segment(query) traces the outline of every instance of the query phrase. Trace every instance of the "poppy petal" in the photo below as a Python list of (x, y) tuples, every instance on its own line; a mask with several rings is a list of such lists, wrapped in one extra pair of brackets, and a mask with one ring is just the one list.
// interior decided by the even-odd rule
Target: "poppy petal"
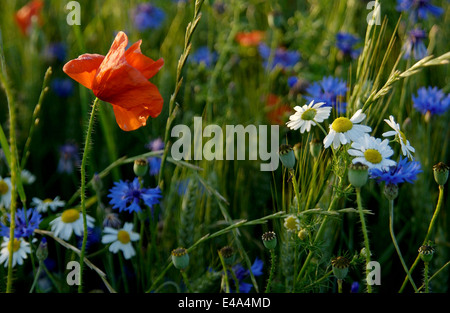
[(148, 79), (152, 77), (161, 69), (164, 64), (164, 61), (161, 57), (159, 60), (155, 61), (148, 57), (142, 54), (140, 47), (142, 40), (139, 40), (130, 47), (125, 53), (125, 57), (128, 63), (132, 66), (138, 70)]
[(75, 59), (70, 61), (64, 65), (63, 70), (67, 75), (73, 79), (87, 88), (92, 89), (92, 84), (94, 80), (97, 71), (100, 65), (103, 61), (105, 57), (101, 55), (97, 54), (84, 54)]
[(156, 117), (161, 111), (163, 103), (162, 96), (160, 100), (151, 104), (151, 106), (142, 105), (133, 107), (127, 109), (120, 105), (116, 105), (112, 104), (117, 123), (122, 130), (127, 131), (132, 131), (146, 125), (147, 120), (149, 116)]

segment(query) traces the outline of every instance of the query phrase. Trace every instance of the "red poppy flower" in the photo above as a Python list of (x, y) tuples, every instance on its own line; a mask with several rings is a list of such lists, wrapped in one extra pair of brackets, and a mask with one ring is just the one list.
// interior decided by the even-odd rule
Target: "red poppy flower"
[(272, 94), (269, 94), (267, 98), (266, 111), (267, 109), (267, 117), (271, 124), (274, 125), (272, 124), (284, 125), (286, 118), (286, 116), (293, 112), (290, 106), (281, 103), (281, 99), (276, 95)]
[(257, 46), (265, 37), (265, 33), (264, 31), (260, 31), (254, 30), (256, 31), (246, 32), (241, 32), (237, 34), (235, 38), (238, 43), (242, 46), (246, 47), (253, 46)]
[(15, 19), (23, 34), (27, 35), (30, 25), (31, 27), (33, 17), (37, 17), (39, 23), (39, 14), (43, 6), (44, 5), (42, 0), (33, 0), (28, 3), (16, 12), (15, 17)]
[(104, 56), (97, 54), (84, 54), (64, 65), (63, 71), (72, 78), (84, 86), (92, 90), (95, 96), (104, 101), (112, 104), (117, 123), (123, 131), (132, 131), (146, 125), (148, 117), (157, 117), (161, 112), (163, 104), (163, 99), (156, 86), (148, 81), (152, 77), (159, 71), (164, 64), (163, 58), (155, 61), (141, 53), (140, 46), (142, 41), (140, 39), (126, 50), (128, 39), (126, 34), (122, 31), (117, 34), (108, 54)]

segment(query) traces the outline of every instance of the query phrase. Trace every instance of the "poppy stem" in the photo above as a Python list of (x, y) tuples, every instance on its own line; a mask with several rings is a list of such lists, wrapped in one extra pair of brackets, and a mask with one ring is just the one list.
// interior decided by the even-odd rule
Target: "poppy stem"
[(81, 293), (83, 292), (83, 271), (88, 231), (87, 227), (86, 206), (85, 196), (86, 182), (86, 167), (87, 157), (89, 150), (89, 146), (94, 122), (94, 118), (97, 106), (99, 99), (95, 98), (92, 108), (85, 140), (85, 144), (83, 152), (81, 167), (81, 187), (80, 198), (83, 220), (83, 238), (81, 251), (80, 256), (80, 266), (79, 281), (78, 292)]

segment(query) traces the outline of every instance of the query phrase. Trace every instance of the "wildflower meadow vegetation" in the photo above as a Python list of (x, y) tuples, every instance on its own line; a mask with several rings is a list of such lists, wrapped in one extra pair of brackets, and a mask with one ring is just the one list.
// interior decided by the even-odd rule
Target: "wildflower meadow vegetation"
[(0, 0), (0, 291), (8, 293), (260, 293), (448, 293), (450, 284), (450, 211), (448, 186), (450, 122), (449, 68), (450, 54), (450, 3), (446, 0), (319, 1), (315, 0), (169, 0), (131, 1)]

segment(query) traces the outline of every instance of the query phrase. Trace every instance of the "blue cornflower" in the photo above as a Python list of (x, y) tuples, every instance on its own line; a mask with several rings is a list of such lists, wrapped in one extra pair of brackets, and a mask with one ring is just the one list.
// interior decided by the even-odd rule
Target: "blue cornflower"
[[(161, 158), (159, 157), (151, 157), (149, 159), (148, 157), (149, 168), (149, 174), (155, 176), (159, 174), (161, 163)], [(163, 150), (165, 145), (164, 144), (163, 140), (159, 138), (153, 140), (148, 144), (145, 146), (152, 151), (158, 151)]]
[(66, 44), (65, 44), (61, 42), (55, 42), (57, 43), (52, 43), (46, 46), (43, 53), (43, 57), (49, 62), (55, 62), (53, 61), (63, 62), (65, 61), (67, 53), (67, 49)]
[[(253, 285), (245, 282), (243, 281), (250, 275), (250, 271), (246, 269), (239, 263), (234, 266), (233, 265), (233, 270), (237, 279), (238, 279), (239, 283), (239, 292), (244, 293), (249, 293)], [(252, 272), (255, 277), (260, 276), (263, 274), (263, 261), (258, 258), (257, 257), (251, 267)]]
[(353, 293), (358, 293), (359, 291), (359, 287), (360, 287), (358, 282), (354, 281), (356, 282), (354, 282), (351, 284), (351, 288), (350, 292)]
[[(100, 242), (101, 240), (102, 233), (102, 229), (101, 228), (97, 226), (92, 228), (88, 228), (87, 234), (86, 249), (87, 251), (92, 246)], [(83, 240), (83, 236), (76, 236), (77, 244), (78, 248), (81, 249)]]
[(432, 5), (430, 0), (397, 0), (397, 8), (396, 6), (397, 11), (409, 12), (411, 18), (414, 23), (419, 19), (426, 20), (429, 15), (433, 15), (438, 18), (443, 13), (443, 9), (434, 5)]
[(71, 79), (61, 79), (57, 78), (52, 81), (51, 85), (52, 89), (58, 96), (62, 98), (66, 98), (72, 95), (74, 88), (73, 80)]
[(76, 144), (68, 143), (67, 144), (60, 146), (59, 153), (60, 151), (60, 157), (58, 165), (58, 169), (57, 169), (59, 173), (65, 173), (69, 174), (73, 173), (74, 167), (78, 167), (80, 164), (80, 158), (79, 154), (78, 147)]
[[(294, 51), (283, 48), (278, 48), (275, 52), (272, 62), (272, 69), (278, 66), (285, 70), (289, 69), (295, 66), (300, 60), (301, 55), (298, 51)], [(260, 43), (258, 47), (259, 52), (263, 60), (263, 66), (266, 68), (268, 64), (271, 53), (271, 49), (264, 43)]]
[[(18, 209), (16, 212), (15, 221), (14, 237), (17, 238), (23, 237), (27, 237), (33, 234), (34, 230), (38, 228), (42, 220), (41, 214), (37, 210), (33, 209), (26, 210), (22, 209)], [(10, 227), (0, 223), (0, 235), (9, 238), (10, 234)], [(8, 221), (11, 221), (11, 217), (8, 213)]]
[(150, 29), (155, 29), (159, 28), (165, 19), (166, 16), (163, 10), (157, 7), (156, 7), (149, 3), (140, 4), (133, 10), (132, 15), (135, 27), (140, 31), (144, 31)]
[(436, 87), (429, 86), (428, 88), (422, 87), (417, 91), (417, 96), (412, 96), (413, 105), (415, 109), (416, 109), (424, 115), (428, 112), (433, 115), (441, 115), (449, 109), (450, 105), (450, 96), (448, 93), (447, 95), (441, 90)]
[(424, 43), (424, 39), (426, 39), (427, 35), (425, 31), (418, 28), (410, 31), (407, 39), (402, 48), (404, 52), (403, 58), (408, 59), (412, 52), (415, 60), (419, 60), (427, 56), (427, 49)]
[(349, 33), (341, 32), (339, 32), (336, 36), (336, 45), (339, 50), (346, 56), (353, 58), (351, 59), (356, 59), (360, 54), (361, 53), (361, 49), (356, 49), (355, 50), (354, 45), (361, 41), (360, 40), (359, 38)]
[(370, 169), (370, 178), (376, 179), (378, 183), (383, 182), (390, 184), (397, 185), (404, 182), (413, 183), (417, 179), (417, 175), (422, 172), (420, 162), (416, 161), (410, 161), (406, 158), (401, 158), (398, 163), (394, 166), (389, 167), (389, 169), (382, 169), (384, 170), (376, 169)]
[(306, 90), (309, 95), (304, 96), (308, 102), (313, 101), (316, 103), (322, 102), (326, 103), (325, 106), (330, 106), (336, 109), (340, 113), (345, 113), (347, 104), (345, 101), (347, 91), (347, 87), (346, 82), (337, 78), (331, 76), (327, 76), (329, 77), (324, 77), (321, 81), (315, 82), (306, 89)]
[(208, 68), (209, 67), (214, 64), (217, 60), (217, 54), (215, 51), (211, 52), (207, 46), (201, 46), (203, 47), (199, 47), (193, 54), (192, 52), (190, 60), (192, 63), (199, 64), (204, 64), (204, 66)]
[(131, 182), (125, 182), (121, 180), (114, 183), (114, 187), (110, 189), (110, 193), (107, 197), (111, 198), (110, 203), (114, 209), (119, 209), (119, 212), (123, 211), (134, 212), (141, 212), (141, 199), (144, 204), (151, 208), (155, 205), (159, 203), (162, 196), (161, 191), (159, 187), (153, 188), (141, 188), (138, 178), (137, 177)]

